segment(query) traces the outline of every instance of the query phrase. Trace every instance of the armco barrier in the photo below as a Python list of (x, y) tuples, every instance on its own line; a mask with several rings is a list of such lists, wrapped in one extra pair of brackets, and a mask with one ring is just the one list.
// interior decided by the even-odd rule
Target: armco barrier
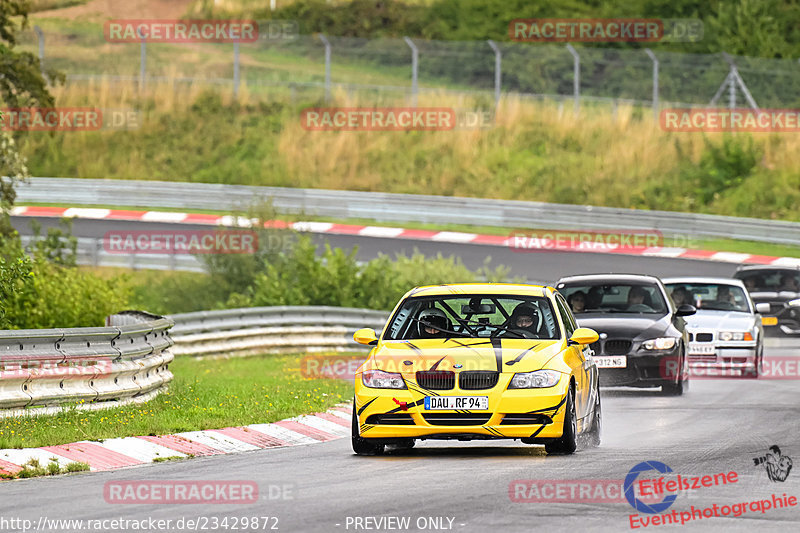
[(171, 333), (175, 343), (172, 351), (177, 356), (235, 356), (262, 353), (271, 353), (335, 351), (363, 351), (366, 347), (355, 343), (351, 336), (356, 329), (368, 327), (381, 331), (388, 317), (388, 312), (373, 310), (316, 306), (298, 307), (269, 307), (234, 309), (180, 314), (169, 317), (176, 323)]
[(173, 377), (167, 366), (174, 359), (170, 348), (173, 342), (167, 331), (174, 324), (170, 319), (139, 312), (126, 312), (108, 317), (106, 327), (0, 331), (0, 409), (47, 406), (57, 406), (63, 404), (135, 400), (156, 395)]
[(151, 208), (177, 208), (187, 210), (244, 211), (255, 202), (270, 199), (277, 210), (282, 213), (332, 217), (338, 219), (358, 218), (386, 222), (418, 222), (438, 224), (464, 224), (516, 228), (566, 228), (604, 230), (624, 228), (631, 230), (654, 230), (666, 235), (680, 235), (688, 237), (719, 237), (773, 243), (796, 244), (800, 233), (800, 223), (781, 221), (712, 215), (520, 201), (366, 192), (155, 181), (58, 178), (38, 177), (17, 185), (17, 203), (23, 205), (27, 202), (52, 204), (54, 198), (66, 205), (144, 206)]

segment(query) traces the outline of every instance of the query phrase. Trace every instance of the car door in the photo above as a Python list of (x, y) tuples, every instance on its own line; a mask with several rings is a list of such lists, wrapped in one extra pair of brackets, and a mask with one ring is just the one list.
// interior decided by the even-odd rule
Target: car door
[[(588, 346), (573, 345), (568, 347), (567, 362), (575, 369), (576, 387), (576, 413), (578, 418), (584, 418), (588, 414), (591, 396), (592, 386), (592, 379), (588, 371), (587, 359), (584, 350), (589, 350)], [(565, 329), (566, 337), (570, 338), (577, 327), (577, 324), (566, 302), (560, 294), (556, 293), (556, 299), (559, 313)]]

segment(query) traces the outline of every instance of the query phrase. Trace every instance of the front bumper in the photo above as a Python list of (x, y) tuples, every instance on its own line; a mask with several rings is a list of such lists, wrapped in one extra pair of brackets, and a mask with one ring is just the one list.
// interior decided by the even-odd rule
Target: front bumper
[[(361, 437), (368, 438), (392, 439), (399, 438), (442, 439), (453, 438), (468, 440), (472, 438), (524, 438), (549, 439), (562, 437), (564, 414), (569, 382), (569, 377), (564, 375), (556, 386), (540, 389), (506, 389), (513, 374), (503, 372), (494, 388), (479, 390), (462, 390), (457, 387), (449, 390), (426, 391), (418, 387), (412, 379), (406, 379), (410, 389), (377, 389), (365, 387), (361, 381), (360, 374), (356, 376), (355, 408)], [(453, 396), (488, 396), (488, 409), (484, 411), (478, 410), (425, 410), (423, 401), (426, 395)]]
[(649, 354), (635, 353), (626, 354), (627, 364), (626, 368), (599, 368), (600, 386), (614, 386), (654, 387), (677, 381), (679, 357), (680, 353), (678, 347), (673, 350)]

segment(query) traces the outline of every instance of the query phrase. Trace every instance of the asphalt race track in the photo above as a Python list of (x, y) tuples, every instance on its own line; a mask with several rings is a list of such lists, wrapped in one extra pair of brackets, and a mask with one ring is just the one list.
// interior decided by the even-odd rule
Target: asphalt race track
[[(771, 445), (779, 445), (783, 455), (800, 461), (800, 388), (796, 379), (763, 379), (717, 378), (692, 380), (689, 392), (681, 397), (667, 397), (654, 390), (603, 389), (603, 442), (599, 448), (585, 449), (570, 457), (546, 456), (542, 447), (502, 441), (489, 445), (477, 442), (422, 442), (410, 451), (391, 451), (380, 457), (353, 456), (348, 439), (283, 449), (261, 450), (237, 455), (201, 458), (117, 471), (0, 483), (0, 517), (30, 519), (37, 526), (39, 519), (171, 519), (175, 532), (177, 520), (208, 517), (207, 530), (212, 519), (276, 516), (279, 531), (437, 531), (482, 532), (667, 530), (672, 531), (795, 531), (800, 529), (800, 506), (760, 511), (749, 502), (800, 495), (800, 472), (795, 467), (784, 481), (770, 481), (763, 465), (756, 466), (753, 459), (765, 455)], [(332, 245), (348, 248), (358, 243), (361, 257), (370, 258), (381, 252), (409, 251), (416, 246), (421, 252), (459, 255), (468, 267), (482, 266), (485, 255), (512, 268), (512, 274), (538, 281), (551, 281), (563, 275), (597, 271), (637, 272), (661, 275), (731, 275), (734, 264), (593, 254), (555, 253), (520, 254), (500, 247), (470, 246), (357, 237), (325, 237)], [(664, 516), (674, 510), (680, 525), (682, 511), (747, 504), (744, 515), (696, 519), (681, 525), (631, 528), (631, 515), (638, 515), (626, 500), (569, 502), (569, 484), (582, 480), (611, 480), (620, 485), (630, 470), (642, 461), (659, 461), (684, 477), (736, 472), (736, 482), (681, 492)], [(105, 503), (103, 485), (111, 480), (248, 480), (257, 482), (261, 496), (257, 504), (179, 505), (126, 505)], [(797, 364), (799, 339), (768, 339), (765, 354), (767, 364), (779, 356)], [(74, 235), (95, 237), (111, 229), (132, 229), (130, 222), (75, 221)], [(517, 502), (512, 496), (529, 496), (533, 480), (547, 502)], [(398, 529), (396, 520), (375, 522), (390, 517), (409, 518), (409, 528)], [(555, 482), (567, 490), (561, 495), (553, 489)], [(639, 521), (657, 515), (638, 514)], [(14, 220), (24, 233), (24, 221)]]

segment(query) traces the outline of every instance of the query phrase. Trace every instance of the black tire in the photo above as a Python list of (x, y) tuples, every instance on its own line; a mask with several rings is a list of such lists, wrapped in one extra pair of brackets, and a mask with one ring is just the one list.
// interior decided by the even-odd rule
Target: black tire
[(562, 437), (545, 444), (545, 449), (548, 454), (553, 455), (567, 455), (575, 452), (578, 445), (577, 426), (577, 422), (574, 399), (574, 388), (570, 386), (566, 403), (564, 423)]
[(360, 436), (358, 418), (356, 412), (355, 401), (353, 407), (353, 414), (351, 426), (351, 441), (353, 451), (358, 455), (378, 455), (383, 453), (385, 445), (373, 443), (371, 439), (364, 438)]
[(662, 384), (662, 394), (669, 396), (681, 396), (688, 391), (689, 385), (688, 372), (684, 372), (685, 358), (685, 354), (683, 354), (681, 361), (683, 363), (680, 368), (680, 374), (677, 382), (668, 382)]
[(599, 387), (596, 393), (596, 398), (591, 430), (587, 433), (587, 444), (591, 447), (599, 447), (601, 442), (602, 422), (602, 414)]
[(763, 367), (763, 345), (760, 345), (758, 353), (755, 359), (755, 368), (751, 371), (747, 371), (743, 373), (743, 377), (753, 379), (758, 379)]

